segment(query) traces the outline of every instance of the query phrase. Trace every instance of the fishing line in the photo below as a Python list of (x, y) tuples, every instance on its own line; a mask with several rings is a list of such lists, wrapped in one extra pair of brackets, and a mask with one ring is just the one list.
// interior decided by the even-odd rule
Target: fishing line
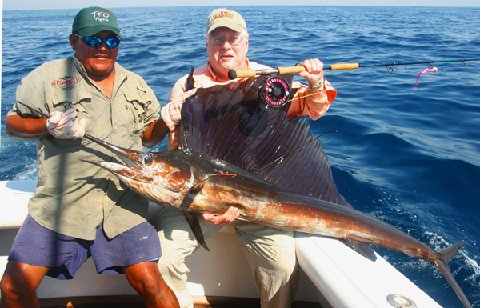
[(449, 60), (427, 61), (403, 62), (399, 62), (395, 61), (390, 63), (381, 64), (373, 63), (368, 64), (352, 63), (344, 63), (347, 65), (353, 65), (355, 64), (359, 66), (352, 68), (344, 68), (346, 69), (339, 68), (335, 68), (339, 65), (343, 65), (342, 63), (334, 64), (326, 67), (323, 69), (332, 70), (346, 70), (359, 68), (366, 67), (386, 67), (388, 72), (393, 72), (394, 68), (398, 66), (407, 66), (411, 65), (428, 64), (429, 68), (433, 68), (433, 63), (461, 63), (465, 65), (470, 62), (480, 61), (480, 57), (479, 59), (455, 59)]

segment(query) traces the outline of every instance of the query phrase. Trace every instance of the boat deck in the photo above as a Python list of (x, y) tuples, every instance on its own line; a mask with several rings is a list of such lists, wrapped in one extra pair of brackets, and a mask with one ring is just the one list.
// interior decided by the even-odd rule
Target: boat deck
[[(123, 295), (119, 296), (108, 296), (86, 297), (75, 297), (67, 299), (44, 299), (40, 300), (41, 307), (44, 308), (64, 307), (69, 308), (122, 308), (142, 308), (146, 307), (143, 303), (138, 295)], [(202, 297), (200, 296), (194, 296), (194, 308), (233, 308), (237, 307), (248, 308), (260, 308), (260, 300), (257, 298), (242, 298), (215, 296)], [(320, 308), (325, 307), (320, 304), (315, 302), (295, 301), (291, 307), (294, 308)]]

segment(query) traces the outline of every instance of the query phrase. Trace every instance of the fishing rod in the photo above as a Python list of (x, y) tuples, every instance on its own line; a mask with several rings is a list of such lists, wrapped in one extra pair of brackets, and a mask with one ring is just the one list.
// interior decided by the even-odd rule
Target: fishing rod
[[(266, 75), (270, 77), (263, 80), (258, 90), (258, 100), (268, 107), (280, 108), (286, 105), (292, 94), (290, 87), (286, 81), (278, 75), (283, 75), (296, 74), (306, 70), (304, 66), (290, 66), (288, 67), (283, 67), (254, 70), (229, 70), (228, 75), (229, 79), (242, 78), (252, 78), (256, 76)], [(382, 64), (373, 63), (367, 64), (362, 64), (357, 62), (345, 63), (337, 63), (324, 66), (323, 70), (353, 70), (365, 67), (386, 67), (389, 73), (393, 72), (394, 67), (399, 66), (403, 66), (423, 64), (428, 64), (429, 68), (423, 70), (417, 75), (416, 88), (418, 84), (418, 79), (423, 73), (430, 72), (437, 72), (438, 68), (432, 66), (433, 63), (449, 63), (454, 62), (463, 63), (475, 61), (480, 61), (480, 59), (461, 59), (451, 60), (429, 61), (401, 62), (394, 62)]]
[[(479, 59), (463, 59), (451, 60), (429, 61), (401, 62), (394, 62), (382, 64), (372, 63), (362, 64), (357, 62), (343, 63), (337, 63), (329, 65), (324, 66), (323, 70), (354, 70), (359, 68), (372, 67), (384, 67), (389, 68), (393, 71), (393, 67), (400, 66), (416, 65), (421, 64), (426, 64), (431, 65), (435, 63), (463, 63), (476, 61), (480, 61), (480, 57)], [(278, 74), (282, 75), (289, 74), (296, 74), (305, 70), (305, 67), (301, 66), (291, 66), (287, 67), (279, 67), (275, 69), (247, 70), (231, 70), (228, 72), (228, 76), (230, 79), (241, 78), (246, 78), (258, 76), (263, 75), (269, 75)]]

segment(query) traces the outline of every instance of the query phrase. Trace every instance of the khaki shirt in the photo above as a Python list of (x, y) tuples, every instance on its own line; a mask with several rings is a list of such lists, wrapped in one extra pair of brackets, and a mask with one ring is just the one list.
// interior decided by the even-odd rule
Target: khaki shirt
[[(98, 226), (102, 223), (107, 236), (111, 238), (145, 221), (148, 205), (147, 200), (127, 188), (113, 175), (104, 169), (82, 160), (105, 161), (113, 161), (112, 154), (103, 147), (87, 139), (56, 139), (51, 136), (38, 139), (37, 146), (38, 172), (38, 184), (28, 206), (29, 214), (39, 223), (49, 229), (72, 237), (93, 240)], [(147, 126), (157, 119), (160, 106), (156, 96), (141, 77), (115, 63), (115, 78), (112, 98), (108, 98), (88, 77), (82, 64), (75, 58), (68, 58), (45, 63), (24, 77), (17, 89), (17, 100), (29, 104), (47, 114), (54, 110), (64, 111), (70, 108), (76, 108), (79, 117), (87, 120), (86, 133), (121, 147), (142, 151), (141, 137)], [(16, 102), (9, 114), (17, 113), (23, 116), (39, 116)]]

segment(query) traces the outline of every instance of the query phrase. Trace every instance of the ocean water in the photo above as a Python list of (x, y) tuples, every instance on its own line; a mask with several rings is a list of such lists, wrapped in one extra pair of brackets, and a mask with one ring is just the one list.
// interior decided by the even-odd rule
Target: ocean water
[[(322, 141), (340, 191), (354, 207), (383, 220), (437, 249), (462, 240), (465, 244), (450, 264), (454, 275), (474, 306), (480, 307), (480, 85), (479, 62), (439, 62), (445, 60), (480, 59), (480, 8), (374, 7), (237, 7), (248, 23), (250, 38), (249, 59), (274, 67), (293, 65), (306, 58), (318, 57), (326, 64), (341, 62), (380, 63), (431, 61), (439, 69), (438, 73), (426, 73), (420, 77), (418, 88), (414, 89), (417, 74), (429, 65), (398, 65), (391, 71), (383, 67), (363, 68), (353, 71), (327, 71), (326, 75), (338, 92), (338, 97), (325, 117), (311, 123), (313, 131)], [(200, 67), (206, 60), (204, 35), (206, 18), (213, 7), (156, 8), (115, 8), (121, 22), (123, 39), (118, 60), (124, 66), (142, 75), (155, 92), (161, 102), (166, 102), (174, 82), (188, 71), (191, 66)], [(15, 98), (15, 90), (21, 78), (43, 62), (71, 55), (68, 37), (75, 10), (52, 10), (48, 11), (3, 11), (2, 117), (9, 110)], [(377, 250), (444, 307), (462, 307), (457, 297), (436, 268), (430, 263), (387, 250)], [(36, 143), (8, 138), (2, 118), (0, 156), (0, 180), (34, 179), (36, 175)], [(165, 142), (156, 147), (164, 150)]]

